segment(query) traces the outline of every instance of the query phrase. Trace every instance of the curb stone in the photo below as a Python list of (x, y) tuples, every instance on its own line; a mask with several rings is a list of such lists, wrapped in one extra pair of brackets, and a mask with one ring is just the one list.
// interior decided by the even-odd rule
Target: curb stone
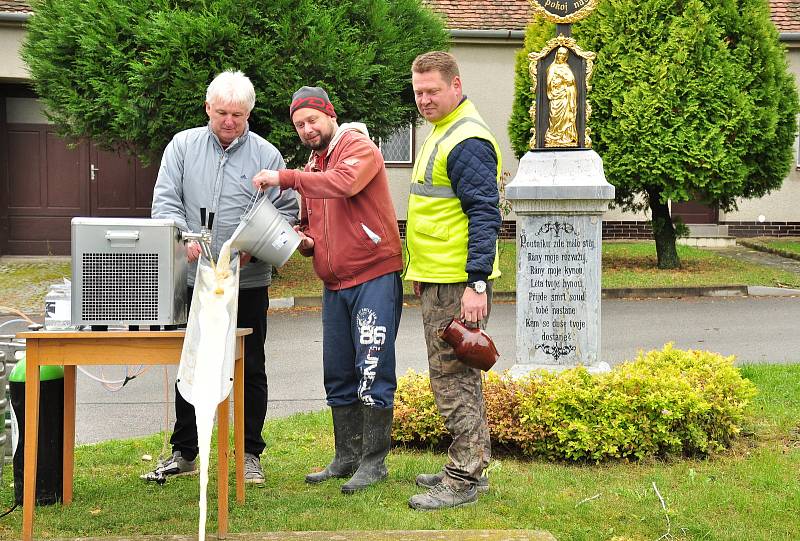
[(717, 297), (748, 296), (748, 286), (740, 285), (732, 285), (730, 286), (686, 287), (637, 288), (606, 288), (602, 289), (602, 299), (643, 298), (671, 298), (694, 297)]
[[(686, 287), (644, 288), (604, 288), (601, 293), (602, 299), (674, 298), (697, 297), (733, 297), (756, 296), (776, 296), (780, 297), (795, 296), (800, 296), (800, 289), (796, 289), (761, 286), (732, 285), (732, 286)], [(304, 307), (313, 308), (318, 308), (322, 306), (322, 296), (303, 296), (301, 297), (282, 297), (270, 299), (270, 309), (288, 309)], [(516, 302), (516, 292), (496, 292), (493, 296), (493, 302), (512, 303)], [(403, 301), (404, 305), (420, 305), (419, 299), (413, 294), (404, 295)], [(15, 316), (13, 313), (0, 312), (0, 317)], [(38, 314), (29, 314), (31, 318)]]
[(792, 296), (800, 296), (800, 289), (794, 289), (763, 286), (747, 286), (747, 294), (751, 296), (777, 296), (781, 297)]
[[(718, 297), (773, 296), (800, 296), (800, 289), (795, 289), (761, 286), (732, 285), (728, 286), (646, 288), (602, 288), (602, 299), (649, 298)], [(306, 296), (304, 297), (290, 297), (270, 299), (270, 308), (322, 307), (322, 297)], [(495, 292), (493, 296), (493, 302), (516, 302), (516, 292)], [(419, 300), (414, 294), (404, 295), (403, 301), (405, 305), (419, 305)]]

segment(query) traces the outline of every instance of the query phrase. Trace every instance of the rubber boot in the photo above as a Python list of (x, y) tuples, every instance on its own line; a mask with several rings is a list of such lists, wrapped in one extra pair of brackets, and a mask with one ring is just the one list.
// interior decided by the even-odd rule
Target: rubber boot
[(341, 491), (347, 495), (364, 489), (384, 479), (389, 475), (385, 463), (385, 459), (388, 454), (391, 443), (391, 432), (393, 417), (393, 408), (380, 408), (363, 406), (363, 450), (360, 465), (352, 478), (341, 487)]
[(333, 478), (346, 478), (352, 475), (359, 467), (362, 451), (362, 441), (363, 419), (362, 404), (356, 403), (347, 406), (331, 407), (332, 411), (335, 445), (335, 456), (332, 462), (322, 471), (308, 474), (305, 478), (306, 483), (315, 484), (323, 482)]

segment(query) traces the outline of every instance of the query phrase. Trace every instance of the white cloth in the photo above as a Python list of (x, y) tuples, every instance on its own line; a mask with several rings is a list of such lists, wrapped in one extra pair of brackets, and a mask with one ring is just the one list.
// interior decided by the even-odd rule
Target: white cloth
[(239, 282), (239, 256), (230, 259), (230, 240), (223, 245), (215, 269), (204, 257), (199, 261), (188, 322), (177, 377), (177, 387), (183, 398), (194, 406), (197, 429), (200, 464), (199, 530), (198, 539), (204, 541), (207, 510), (207, 492), (210, 445), (215, 412), (218, 404), (229, 397), (233, 384), (233, 379)]

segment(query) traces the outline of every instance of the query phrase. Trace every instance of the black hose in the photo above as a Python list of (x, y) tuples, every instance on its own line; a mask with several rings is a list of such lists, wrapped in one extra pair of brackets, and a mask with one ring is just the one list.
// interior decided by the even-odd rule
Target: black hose
[(0, 518), (2, 518), (6, 516), (16, 509), (18, 507), (18, 503), (15, 502), (15, 503), (12, 507), (1, 514), (0, 513)]

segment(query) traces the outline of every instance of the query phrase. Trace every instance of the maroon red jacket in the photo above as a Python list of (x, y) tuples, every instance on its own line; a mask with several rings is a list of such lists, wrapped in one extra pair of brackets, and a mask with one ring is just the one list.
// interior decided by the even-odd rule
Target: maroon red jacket
[(343, 124), (337, 131), (325, 152), (313, 152), (304, 171), (283, 169), (279, 171), (281, 189), (293, 188), (302, 195), (300, 227), (306, 235), (315, 239), (312, 251), (300, 251), (306, 256), (313, 256), (313, 265), (316, 273), (331, 291), (355, 286), (382, 275), (402, 269), (401, 245), (395, 210), (391, 201), (386, 170), (380, 150), (370, 139), (363, 124)]

